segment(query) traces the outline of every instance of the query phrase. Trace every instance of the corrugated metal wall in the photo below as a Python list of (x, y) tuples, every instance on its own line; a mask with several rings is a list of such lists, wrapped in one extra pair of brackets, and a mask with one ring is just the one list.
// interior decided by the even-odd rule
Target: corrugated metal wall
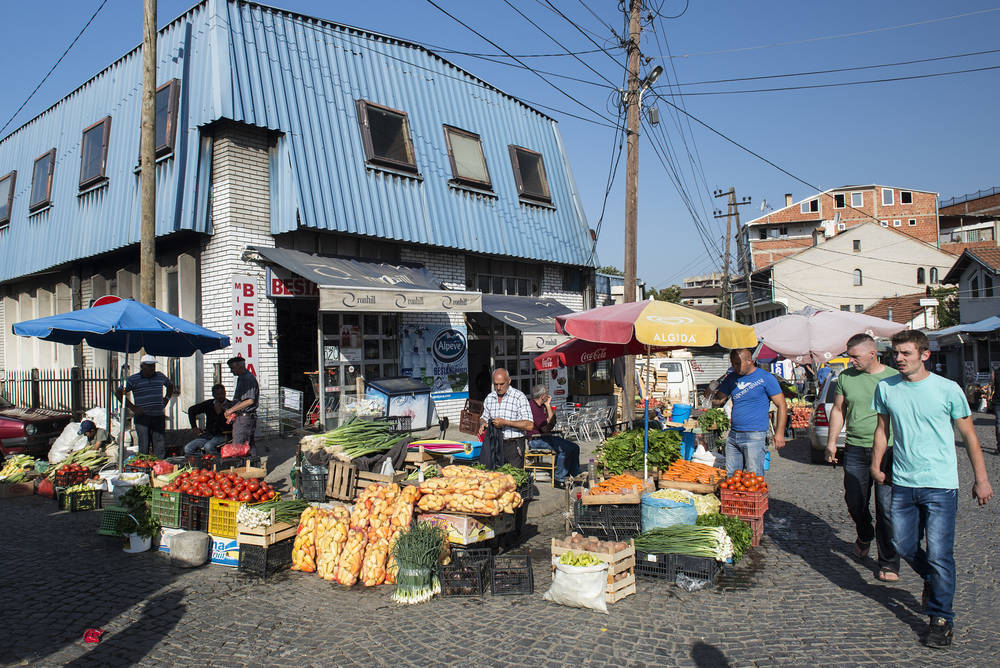
[[(423, 50), (370, 34), (249, 3), (206, 0), (161, 31), (158, 48), (159, 82), (182, 79), (176, 154), (157, 165), (157, 235), (185, 229), (207, 232), (207, 159), (199, 128), (222, 117), (278, 131), (272, 162), (272, 232), (277, 234), (305, 227), (372, 236), (469, 251), (583, 265), (589, 261), (589, 236), (555, 122)], [(0, 281), (139, 242), (139, 180), (137, 172), (142, 55), (137, 48), (0, 143), (0, 176), (15, 168), (18, 173), (11, 223), (0, 235)], [(367, 169), (354, 104), (361, 98), (408, 112), (420, 180)], [(449, 124), (480, 134), (496, 197), (487, 198), (448, 186), (451, 172), (442, 124)], [(107, 187), (78, 196), (81, 131), (107, 114), (112, 116)], [(519, 203), (507, 144), (521, 145), (543, 154), (554, 210)], [(57, 150), (51, 210), (27, 216), (33, 158), (54, 146)]]

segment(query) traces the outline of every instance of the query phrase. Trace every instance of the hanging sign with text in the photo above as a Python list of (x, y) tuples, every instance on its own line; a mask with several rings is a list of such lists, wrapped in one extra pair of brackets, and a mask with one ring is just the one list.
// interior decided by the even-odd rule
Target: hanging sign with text
[(232, 356), (241, 355), (246, 361), (247, 369), (257, 376), (256, 365), (257, 345), (258, 341), (257, 286), (255, 281), (252, 277), (245, 275), (234, 275), (232, 280), (233, 290), (233, 321)]

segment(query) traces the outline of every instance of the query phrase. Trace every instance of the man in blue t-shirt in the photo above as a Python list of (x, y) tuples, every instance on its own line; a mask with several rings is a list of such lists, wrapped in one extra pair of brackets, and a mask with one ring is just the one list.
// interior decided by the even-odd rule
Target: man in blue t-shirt
[(774, 437), (774, 446), (779, 449), (785, 446), (784, 434), (787, 415), (787, 406), (779, 383), (772, 374), (756, 368), (749, 349), (733, 349), (730, 354), (732, 369), (722, 381), (713, 400), (713, 406), (721, 408), (732, 396), (733, 404), (730, 429), (725, 448), (727, 476), (738, 470), (744, 470), (763, 476), (763, 466), (769, 423), (769, 403), (773, 402), (777, 409), (777, 421)]
[[(970, 416), (970, 409), (961, 388), (955, 383), (929, 372), (924, 365), (930, 354), (927, 336), (918, 330), (905, 330), (892, 336), (893, 355), (900, 375), (878, 381), (871, 406), (878, 414), (871, 463), (871, 475), (880, 485), (889, 481), (880, 466), (888, 445), (888, 428), (891, 424), (893, 441), (891, 518), (894, 544), (899, 555), (924, 579), (923, 598), (924, 609), (930, 620), (925, 641), (928, 647), (943, 648), (952, 643), (954, 614), (952, 607), (956, 582), (956, 570), (953, 552), (959, 485), (954, 427), (961, 433), (974, 474), (973, 496), (981, 506), (992, 498), (993, 492), (988, 480), (984, 458)], [(926, 539), (926, 547), (920, 547), (921, 539)]]

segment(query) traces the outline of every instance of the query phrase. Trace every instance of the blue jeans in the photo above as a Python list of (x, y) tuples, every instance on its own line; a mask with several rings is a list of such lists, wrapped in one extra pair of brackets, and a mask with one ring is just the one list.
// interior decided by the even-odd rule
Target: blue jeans
[(763, 475), (763, 462), (766, 449), (767, 431), (751, 432), (737, 432), (731, 430), (727, 438), (725, 449), (727, 477), (737, 470), (744, 470), (759, 475)]
[[(870, 470), (872, 448), (846, 445), (843, 458), (845, 499), (850, 515), (855, 524), (858, 542), (867, 545), (874, 539), (877, 543), (879, 568), (898, 573), (900, 561), (892, 542), (893, 537), (891, 516), (892, 498), (892, 486), (888, 484), (882, 485), (876, 484), (871, 477)], [(873, 484), (875, 488), (875, 516), (874, 527), (870, 506)], [(891, 449), (885, 453), (885, 458), (891, 458)]]
[[(892, 490), (892, 507), (893, 541), (900, 556), (924, 579), (929, 593), (925, 613), (931, 617), (941, 617), (952, 623), (954, 616), (952, 607), (956, 583), (956, 569), (953, 552), (957, 503), (957, 489), (913, 488), (896, 485)], [(920, 546), (921, 538), (926, 538), (926, 549)]]
[(215, 436), (202, 436), (194, 439), (184, 446), (184, 453), (187, 455), (195, 455), (202, 452), (212, 455), (219, 455), (219, 446), (224, 444), (227, 440), (225, 435), (219, 435)]
[(152, 454), (161, 459), (165, 456), (165, 416), (134, 415), (133, 421), (138, 443), (139, 454)]
[(532, 450), (550, 450), (556, 453), (555, 472), (556, 481), (564, 481), (567, 475), (574, 476), (579, 475), (579, 456), (580, 450), (579, 445), (568, 440), (551, 434), (543, 434), (532, 437), (527, 447)]

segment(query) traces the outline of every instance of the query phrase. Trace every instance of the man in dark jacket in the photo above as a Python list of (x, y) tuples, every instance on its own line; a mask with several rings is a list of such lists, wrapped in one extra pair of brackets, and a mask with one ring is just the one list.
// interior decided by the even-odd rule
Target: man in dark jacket
[[(184, 452), (187, 456), (201, 453), (213, 455), (219, 455), (219, 447), (226, 442), (231, 430), (227, 424), (225, 410), (233, 404), (226, 397), (225, 386), (219, 383), (212, 387), (213, 398), (191, 406), (188, 410), (188, 415), (191, 427), (196, 437), (184, 446)], [(198, 428), (197, 419), (199, 415), (205, 415), (205, 429)]]

